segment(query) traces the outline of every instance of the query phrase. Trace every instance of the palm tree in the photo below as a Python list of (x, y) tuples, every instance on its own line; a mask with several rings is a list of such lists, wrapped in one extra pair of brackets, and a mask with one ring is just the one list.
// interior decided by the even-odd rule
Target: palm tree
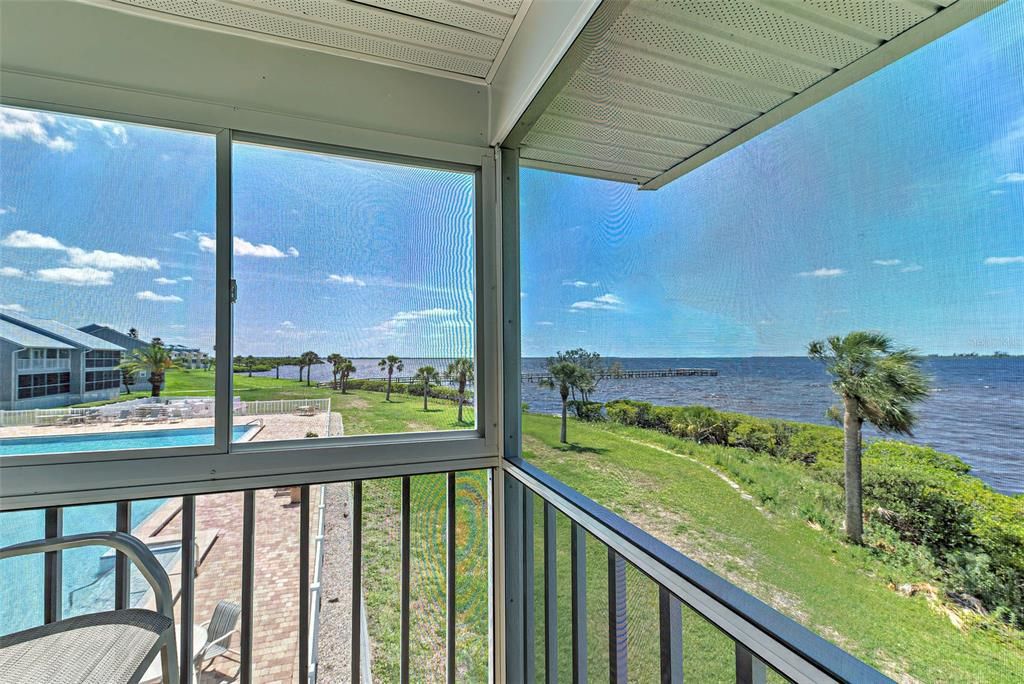
[(127, 334), (129, 338), (135, 339), (139, 339), (139, 332), (136, 328), (132, 327), (133, 328), (130, 328)]
[(304, 366), (307, 369), (306, 378), (307, 387), (310, 386), (311, 374), (311, 366), (323, 363), (319, 356), (314, 351), (306, 351), (299, 357), (300, 375), (300, 383), (301, 381), (301, 370)]
[(328, 355), (325, 360), (332, 365), (332, 384), (335, 389), (337, 389), (338, 375), (339, 372), (338, 367), (341, 360), (345, 358), (341, 354), (333, 353)]
[(256, 360), (254, 356), (248, 355), (243, 359), (244, 365), (248, 372), (248, 377), (252, 377), (253, 368), (256, 364)]
[(828, 373), (833, 376), (832, 388), (843, 402), (843, 406), (830, 409), (829, 416), (837, 419), (841, 414), (844, 431), (845, 496), (846, 500), (845, 526), (848, 539), (859, 545), (863, 541), (862, 467), (862, 427), (865, 419), (883, 433), (910, 434), (917, 418), (911, 409), (912, 405), (927, 396), (930, 382), (920, 369), (914, 351), (906, 348), (896, 349), (890, 337), (878, 332), (855, 331), (843, 337), (833, 336), (824, 341), (812, 341), (807, 348), (809, 357), (824, 363)]
[(463, 422), (463, 407), (465, 403), (465, 394), (467, 382), (473, 380), (474, 374), (474, 361), (465, 357), (456, 359), (447, 366), (446, 375), (450, 380), (457, 382), (458, 388), (458, 411), (457, 420), (459, 423)]
[(123, 361), (120, 367), (122, 382), (128, 395), (131, 395), (131, 386), (135, 384), (135, 373), (130, 371), (125, 366)]
[(167, 370), (178, 367), (178, 363), (174, 360), (169, 352), (160, 344), (153, 344), (137, 349), (133, 352), (132, 356), (121, 364), (122, 374), (126, 372), (133, 374), (144, 371), (149, 373), (147, 380), (151, 385), (151, 397), (159, 397), (165, 378), (165, 374)]
[(558, 390), (562, 400), (560, 442), (567, 443), (567, 405), (571, 390), (578, 382), (584, 370), (576, 363), (549, 358), (547, 362), (547, 369), (549, 376), (541, 379), (538, 384), (542, 387)]
[(412, 380), (413, 383), (420, 383), (423, 387), (423, 407), (424, 411), (428, 411), (428, 398), (430, 385), (440, 383), (440, 377), (436, 369), (431, 366), (423, 366), (418, 369)]
[(346, 394), (346, 384), (349, 377), (357, 371), (356, 367), (352, 361), (343, 356), (341, 362), (336, 367), (338, 373), (341, 379), (341, 393)]
[(389, 355), (378, 362), (378, 367), (383, 370), (386, 369), (387, 375), (386, 401), (390, 401), (390, 395), (392, 387), (392, 377), (395, 370), (401, 372), (404, 368), (403, 362), (400, 357), (393, 355)]

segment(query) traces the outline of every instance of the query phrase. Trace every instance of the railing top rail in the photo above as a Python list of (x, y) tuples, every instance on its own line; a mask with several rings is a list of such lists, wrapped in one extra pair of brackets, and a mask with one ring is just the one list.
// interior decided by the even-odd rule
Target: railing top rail
[(666, 588), (704, 618), (750, 650), (760, 659), (787, 677), (798, 682), (823, 682), (892, 683), (883, 674), (792, 620), (549, 474), (520, 458), (504, 460), (505, 472), (554, 506), (659, 584)]

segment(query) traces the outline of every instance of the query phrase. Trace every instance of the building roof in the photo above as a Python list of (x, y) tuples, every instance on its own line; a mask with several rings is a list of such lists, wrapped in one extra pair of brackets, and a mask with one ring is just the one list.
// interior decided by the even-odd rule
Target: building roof
[(79, 330), (90, 335), (97, 337), (118, 345), (126, 350), (131, 351), (149, 346), (149, 343), (144, 340), (138, 338), (134, 338), (111, 327), (94, 323), (79, 328)]
[(0, 320), (34, 335), (35, 342), (28, 346), (54, 348), (75, 348), (89, 350), (99, 350), (126, 351), (123, 347), (76, 329), (54, 320), (38, 319), (21, 313), (1, 312)]
[(69, 349), (73, 349), (74, 347), (21, 326), (15, 323), (0, 319), (0, 339), (22, 347)]

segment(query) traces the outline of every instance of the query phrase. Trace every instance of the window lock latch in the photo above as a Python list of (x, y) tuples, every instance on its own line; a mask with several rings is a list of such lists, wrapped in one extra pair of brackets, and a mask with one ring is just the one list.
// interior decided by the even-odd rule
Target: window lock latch
[(237, 302), (237, 283), (235, 279), (231, 279), (230, 282), (229, 292), (230, 302), (233, 304)]

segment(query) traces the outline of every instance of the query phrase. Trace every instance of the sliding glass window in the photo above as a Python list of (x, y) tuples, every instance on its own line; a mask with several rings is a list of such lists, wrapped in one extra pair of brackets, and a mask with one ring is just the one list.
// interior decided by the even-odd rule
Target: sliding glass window
[(234, 313), (234, 422), (243, 439), (280, 440), (392, 433), (474, 429), (476, 174), (471, 171), (421, 167), (236, 141), (232, 154), (233, 276), (238, 285)]
[(214, 387), (213, 372), (215, 263), (203, 240), (215, 232), (215, 139), (212, 135), (3, 106), (0, 114), (0, 456), (213, 445)]

